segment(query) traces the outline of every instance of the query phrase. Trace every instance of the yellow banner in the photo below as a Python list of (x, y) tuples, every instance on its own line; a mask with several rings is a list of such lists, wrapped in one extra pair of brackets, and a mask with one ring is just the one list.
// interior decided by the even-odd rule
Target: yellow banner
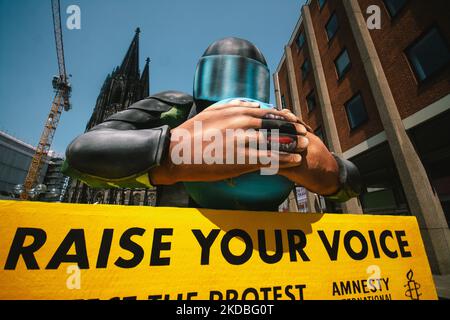
[(0, 299), (190, 299), (219, 300), (223, 299), (258, 300), (361, 299), (365, 300), (416, 299), (437, 299), (436, 292), (417, 222), (414, 217), (225, 211), (161, 207), (157, 208), (128, 206), (58, 204), (6, 201), (0, 201)]

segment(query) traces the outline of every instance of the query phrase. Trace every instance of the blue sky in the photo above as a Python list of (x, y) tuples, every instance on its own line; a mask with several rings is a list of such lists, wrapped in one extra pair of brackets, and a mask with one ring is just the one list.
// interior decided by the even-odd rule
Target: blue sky
[[(63, 113), (53, 141), (52, 149), (63, 154), (66, 146), (73, 138), (82, 133), (91, 114), (101, 86), (106, 75), (121, 62), (137, 27), (141, 27), (140, 48), (140, 66), (142, 71), (147, 56), (151, 58), (150, 83), (151, 93), (172, 89), (192, 93), (192, 81), (198, 59), (211, 42), (226, 36), (234, 36), (248, 39), (258, 46), (266, 57), (271, 73), (275, 71), (287, 42), (300, 14), (302, 0), (129, 0), (61, 0), (66, 66), (67, 72), (71, 74), (73, 110)], [(58, 73), (54, 40), (50, 0), (0, 0), (0, 129), (7, 132), (32, 145), (37, 144), (54, 95), (51, 84), (52, 76)], [(81, 30), (69, 30), (65, 27), (66, 9), (71, 3), (81, 7)], [(273, 86), (271, 82), (271, 102), (274, 102)]]

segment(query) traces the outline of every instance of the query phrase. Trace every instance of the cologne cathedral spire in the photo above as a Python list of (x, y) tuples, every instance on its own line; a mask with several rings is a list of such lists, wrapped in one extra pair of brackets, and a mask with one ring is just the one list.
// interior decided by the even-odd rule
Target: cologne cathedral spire
[(131, 77), (129, 78), (139, 79), (139, 40), (140, 28), (137, 28), (133, 39), (131, 43), (119, 69), (119, 73), (126, 76)]
[(86, 127), (86, 131), (105, 120), (109, 116), (117, 112), (128, 108), (131, 104), (144, 98), (149, 95), (149, 65), (150, 59), (146, 58), (146, 63), (141, 76), (139, 69), (139, 40), (140, 28), (136, 28), (134, 36), (120, 66), (114, 68), (111, 74), (107, 76), (102, 87), (98, 97), (96, 103), (93, 113)]

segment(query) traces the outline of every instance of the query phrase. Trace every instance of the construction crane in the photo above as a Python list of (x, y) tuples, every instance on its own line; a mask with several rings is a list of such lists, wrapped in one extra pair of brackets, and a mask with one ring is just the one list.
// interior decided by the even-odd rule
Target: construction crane
[(20, 197), (26, 201), (29, 197), (29, 193), (38, 181), (44, 161), (47, 157), (57, 127), (59, 122), (60, 116), (63, 110), (68, 111), (71, 109), (69, 98), (71, 93), (71, 86), (68, 80), (65, 67), (64, 52), (60, 12), (60, 0), (51, 0), (53, 18), (54, 32), (56, 47), (59, 72), (59, 75), (53, 77), (52, 84), (55, 94), (50, 111), (46, 120), (43, 131), (28, 171)]

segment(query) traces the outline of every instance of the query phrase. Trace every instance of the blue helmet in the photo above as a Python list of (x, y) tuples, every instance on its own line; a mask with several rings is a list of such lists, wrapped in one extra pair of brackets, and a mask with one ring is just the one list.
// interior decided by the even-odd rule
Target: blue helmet
[(268, 103), (270, 96), (270, 75), (265, 58), (257, 47), (250, 42), (246, 40), (233, 37), (229, 37), (217, 41), (213, 43), (206, 49), (197, 66), (194, 79), (193, 96), (200, 111), (206, 107), (216, 102), (226, 99), (236, 97), (244, 97)]
[[(265, 58), (257, 47), (250, 42), (239, 38), (230, 37), (216, 41), (206, 49), (197, 66), (194, 81), (193, 95), (198, 112), (215, 103), (225, 103), (234, 98), (248, 99), (250, 101), (258, 100), (262, 108), (275, 108), (269, 104), (270, 90), (270, 75)], [(263, 176), (258, 172), (252, 172), (235, 178), (212, 182), (184, 182), (186, 190), (196, 203), (206, 208), (221, 209), (266, 210), (275, 210), (288, 195), (295, 185), (291, 181), (280, 175)]]

